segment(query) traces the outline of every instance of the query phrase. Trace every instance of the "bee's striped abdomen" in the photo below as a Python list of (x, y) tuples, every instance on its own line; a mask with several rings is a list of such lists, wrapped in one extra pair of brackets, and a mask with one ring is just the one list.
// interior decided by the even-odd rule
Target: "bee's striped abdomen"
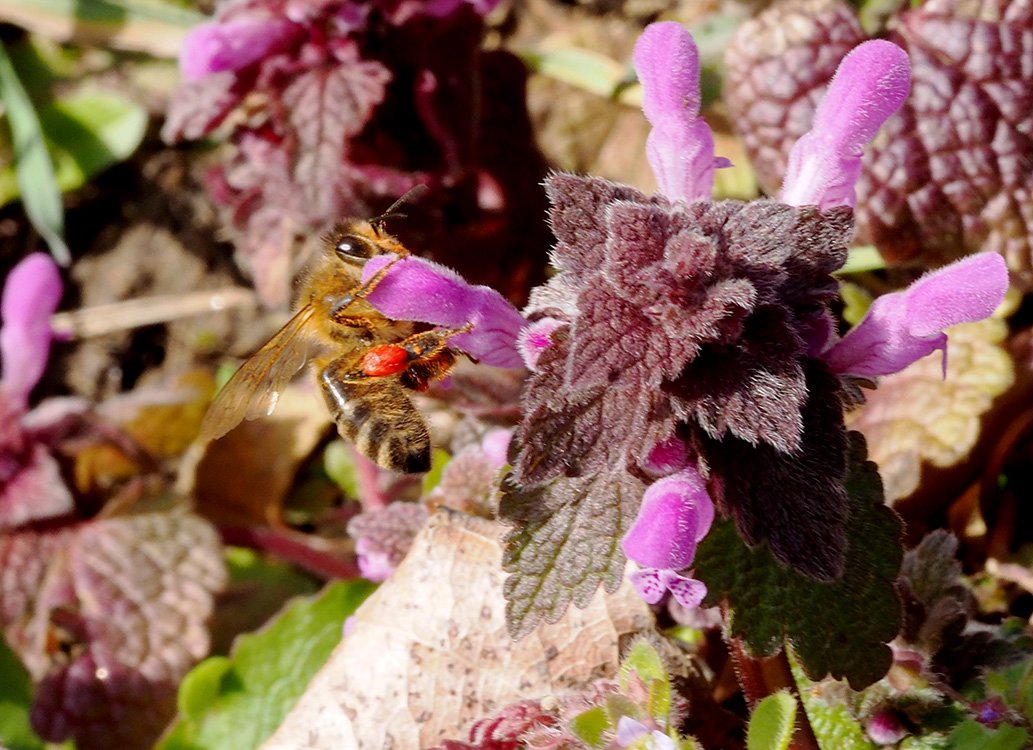
[(426, 425), (401, 385), (393, 378), (369, 378), (345, 379), (339, 374), (341, 369), (335, 362), (322, 371), (319, 377), (321, 387), (330, 412), (342, 436), (352, 441), (360, 452), (383, 468), (404, 473), (425, 472), (430, 468), (430, 440)]

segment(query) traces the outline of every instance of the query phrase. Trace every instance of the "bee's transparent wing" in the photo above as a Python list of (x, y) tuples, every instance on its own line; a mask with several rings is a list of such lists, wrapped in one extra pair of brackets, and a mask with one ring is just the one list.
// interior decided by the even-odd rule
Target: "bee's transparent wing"
[(219, 392), (207, 411), (200, 430), (200, 438), (205, 441), (221, 437), (244, 419), (253, 419), (271, 414), (283, 390), (308, 360), (311, 341), (307, 328), (315, 310), (307, 304), (261, 348), (245, 362)]

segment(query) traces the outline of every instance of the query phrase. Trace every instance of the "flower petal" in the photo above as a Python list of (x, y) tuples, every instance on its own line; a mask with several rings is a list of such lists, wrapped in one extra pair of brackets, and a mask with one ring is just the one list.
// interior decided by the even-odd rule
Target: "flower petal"
[(518, 338), (518, 345), (520, 354), (526, 367), (533, 372), (537, 370), (537, 363), (543, 351), (551, 345), (551, 335), (555, 330), (567, 324), (555, 318), (546, 317), (527, 325), (521, 332)]
[(823, 209), (841, 205), (854, 206), (856, 197), (854, 187), (860, 172), (862, 150), (881, 126), (901, 105), (907, 97), (910, 86), (910, 68), (907, 54), (895, 44), (881, 40), (873, 40), (861, 44), (843, 58), (815, 115), (811, 130), (799, 139), (791, 150), (780, 200), (791, 205), (817, 205)]
[(360, 574), (366, 579), (376, 583), (382, 582), (391, 576), (395, 569), (389, 553), (378, 548), (375, 543), (363, 536), (356, 543), (357, 562)]
[(911, 363), (937, 350), (944, 351), (943, 367), (946, 375), (946, 355), (947, 337), (943, 329), (953, 325), (985, 319), (999, 306), (1008, 288), (1008, 271), (1003, 258), (996, 253), (987, 252), (965, 258), (920, 278), (904, 291), (884, 295), (875, 301), (862, 321), (824, 353), (823, 358), (835, 373), (869, 377), (886, 375), (899, 371)]
[(628, 557), (641, 565), (653, 568), (678, 570), (687, 567), (693, 559), (698, 541), (708, 532), (714, 517), (714, 507), (702, 478), (694, 468), (688, 468), (676, 474), (659, 480), (646, 489), (637, 519), (622, 541), (623, 548)]
[(50, 317), (57, 307), (63, 292), (63, 288), (58, 268), (50, 256), (42, 253), (34, 253), (22, 260), (8, 275), (0, 301), (0, 361), (0, 378), (6, 386), (9, 397), (24, 407), (29, 393), (39, 380), (46, 366), (53, 334), (50, 325)]
[(184, 39), (179, 60), (181, 74), (187, 81), (196, 81), (214, 72), (239, 70), (254, 62), (289, 47), (301, 32), (297, 25), (284, 18), (269, 18), (203, 23), (193, 28)]
[(685, 468), (689, 462), (689, 449), (685, 441), (673, 434), (670, 438), (659, 443), (653, 448), (642, 467), (650, 475), (657, 478), (667, 476)]
[(661, 571), (661, 577), (666, 587), (672, 594), (675, 600), (684, 607), (691, 609), (699, 606), (707, 594), (708, 589), (704, 583), (693, 578), (682, 576), (673, 571)]
[(626, 747), (649, 733), (649, 729), (642, 723), (628, 716), (621, 716), (618, 722), (617, 733), (617, 744), (621, 747)]
[(677, 22), (658, 22), (647, 27), (637, 41), (634, 53), (634, 63), (643, 91), (643, 112), (653, 127), (646, 144), (647, 155), (661, 191), (669, 198), (689, 201), (709, 197), (712, 188), (714, 167), (727, 165), (727, 160), (715, 160), (713, 135), (708, 125), (699, 115), (700, 104), (699, 63), (697, 48), (689, 32)]
[(645, 568), (634, 572), (629, 575), (629, 581), (641, 599), (648, 604), (655, 604), (661, 600), (667, 590), (661, 576), (662, 571), (654, 568)]
[[(366, 298), (380, 311), (392, 319), (418, 321), (455, 329), (471, 322), (474, 327), (471, 332), (454, 336), (452, 340), (457, 347), (483, 363), (499, 367), (518, 368), (524, 365), (517, 347), (517, 337), (527, 324), (518, 311), (498, 292), (488, 287), (471, 285), (450, 269), (422, 258), (408, 257), (394, 263), (387, 275)], [(382, 254), (368, 261), (363, 272), (363, 282), (395, 258)]]

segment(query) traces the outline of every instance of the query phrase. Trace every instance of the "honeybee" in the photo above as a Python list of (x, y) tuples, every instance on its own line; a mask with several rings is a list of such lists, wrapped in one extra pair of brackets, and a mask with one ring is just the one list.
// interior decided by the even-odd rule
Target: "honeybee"
[[(365, 299), (396, 262), (410, 253), (398, 240), (384, 231), (384, 222), (404, 198), (374, 220), (349, 220), (338, 223), (325, 239), (323, 251), (302, 284), (297, 313), (275, 335), (239, 368), (209, 407), (201, 427), (201, 440), (218, 439), (242, 420), (271, 415), (282, 389), (310, 361), (327, 406), (342, 436), (352, 441), (360, 452), (383, 468), (405, 473), (426, 472), (430, 466), (430, 439), (427, 426), (406, 391), (426, 389), (431, 381), (447, 376), (462, 352), (448, 345), (449, 338), (470, 328), (416, 332), (414, 323), (386, 318)], [(361, 283), (362, 268), (371, 257), (390, 253), (396, 257), (365, 283)]]

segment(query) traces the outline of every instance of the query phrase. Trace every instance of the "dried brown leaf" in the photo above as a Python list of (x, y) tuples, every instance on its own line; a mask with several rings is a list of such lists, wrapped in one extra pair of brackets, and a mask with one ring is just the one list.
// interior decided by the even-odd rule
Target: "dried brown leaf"
[(504, 528), (486, 520), (443, 509), (436, 513), (415, 541), (412, 550), (394, 574), (356, 613), (353, 627), (274, 736), (263, 747), (268, 750), (429, 747), (447, 737), (464, 736), (470, 723), (510, 701), (579, 688), (599, 675), (616, 673), (621, 637), (650, 623), (652, 616), (626, 583), (612, 597), (597, 593), (585, 610), (570, 609), (558, 623), (541, 627), (517, 643), (507, 636), (499, 539)]
[(223, 437), (209, 445), (197, 464), (193, 490), (199, 512), (218, 523), (253, 525), (280, 525), (283, 501), (294, 480), (301, 462), (310, 455), (325, 433), (330, 422), (327, 412), (314, 393), (292, 385), (281, 394), (274, 414), (269, 417), (243, 423)]

